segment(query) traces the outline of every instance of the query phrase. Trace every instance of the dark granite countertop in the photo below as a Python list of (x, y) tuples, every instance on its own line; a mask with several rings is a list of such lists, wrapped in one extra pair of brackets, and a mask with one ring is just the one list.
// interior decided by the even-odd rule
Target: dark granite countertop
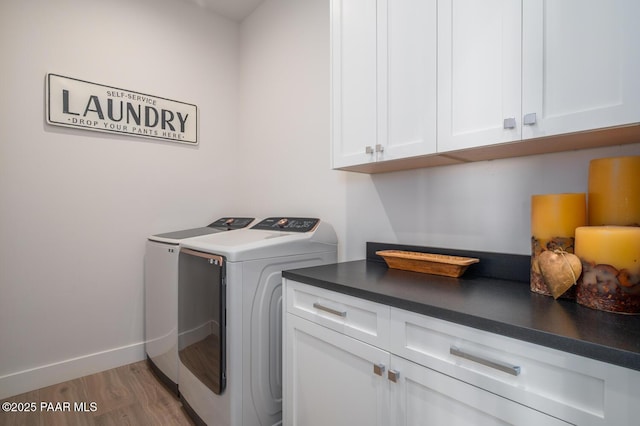
[[(587, 308), (569, 300), (557, 299), (532, 293), (529, 288), (529, 283), (519, 280), (489, 277), (470, 271), (458, 279), (391, 269), (371, 255), (369, 259), (284, 271), (285, 278), (460, 324), (640, 371), (640, 316), (610, 313)], [(520, 269), (515, 276), (521, 279), (524, 275), (523, 266), (528, 257), (516, 256), (507, 263)], [(496, 260), (482, 259), (483, 253), (470, 252), (481, 257), (481, 264), (497, 266)], [(368, 251), (376, 250), (377, 246), (372, 246)], [(454, 254), (441, 250), (441, 254)]]

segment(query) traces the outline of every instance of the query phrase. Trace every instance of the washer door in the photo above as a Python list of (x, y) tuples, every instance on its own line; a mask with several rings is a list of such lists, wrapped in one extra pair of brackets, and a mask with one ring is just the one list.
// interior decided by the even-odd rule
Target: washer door
[(178, 351), (180, 362), (196, 376), (198, 380), (216, 394), (221, 394), (226, 386), (226, 371), (225, 346), (226, 342), (225, 323), (226, 298), (224, 280), (224, 257), (182, 248), (179, 255), (178, 280)]

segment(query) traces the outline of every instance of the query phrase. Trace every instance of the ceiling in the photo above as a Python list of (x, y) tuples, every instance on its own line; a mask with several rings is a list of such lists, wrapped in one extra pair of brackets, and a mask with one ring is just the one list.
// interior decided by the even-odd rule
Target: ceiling
[(184, 0), (196, 4), (201, 7), (209, 10), (219, 15), (238, 21), (242, 21), (247, 16), (251, 14), (259, 4), (263, 2), (263, 0)]

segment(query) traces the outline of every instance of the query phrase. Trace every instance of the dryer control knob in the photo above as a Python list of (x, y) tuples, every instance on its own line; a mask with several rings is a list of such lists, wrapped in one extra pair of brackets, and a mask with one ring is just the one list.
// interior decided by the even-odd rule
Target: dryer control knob
[(285, 227), (288, 223), (290, 221), (286, 218), (282, 218), (277, 222), (277, 226), (281, 228)]

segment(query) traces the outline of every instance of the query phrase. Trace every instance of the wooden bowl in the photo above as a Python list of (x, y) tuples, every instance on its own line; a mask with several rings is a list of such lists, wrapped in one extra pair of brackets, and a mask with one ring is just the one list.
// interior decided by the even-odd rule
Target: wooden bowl
[(389, 268), (404, 270), (451, 277), (460, 277), (471, 264), (478, 263), (480, 259), (474, 258), (417, 252), (394, 250), (385, 250), (381, 251), (377, 251), (376, 254), (383, 257)]

